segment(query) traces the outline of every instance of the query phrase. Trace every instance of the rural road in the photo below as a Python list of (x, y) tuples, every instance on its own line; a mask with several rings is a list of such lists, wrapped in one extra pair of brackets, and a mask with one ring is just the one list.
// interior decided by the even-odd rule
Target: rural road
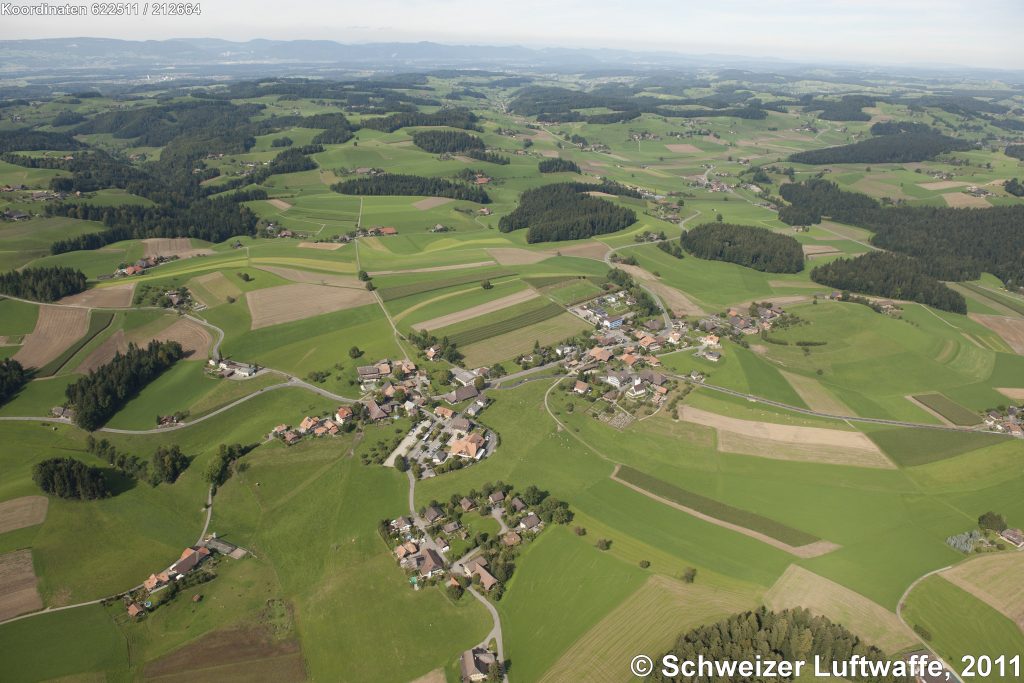
[(928, 652), (944, 665), (958, 683), (962, 683), (962, 679), (957, 675), (956, 670), (934, 651), (930, 645), (919, 635), (903, 617), (902, 612), (906, 598), (919, 583), (932, 576), (940, 573), (952, 568), (952, 565), (933, 570), (919, 577), (909, 585), (900, 598), (897, 605), (896, 613), (901, 622), (908, 628), (921, 643)]

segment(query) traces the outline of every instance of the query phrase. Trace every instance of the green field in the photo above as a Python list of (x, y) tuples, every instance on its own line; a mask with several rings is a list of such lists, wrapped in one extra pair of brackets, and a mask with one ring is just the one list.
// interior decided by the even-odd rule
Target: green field
[(555, 317), (563, 313), (565, 309), (558, 304), (551, 302), (527, 306), (526, 310), (520, 313), (512, 311), (503, 311), (494, 322), (472, 321), (475, 325), (470, 327), (455, 325), (434, 331), (436, 335), (449, 338), (452, 342), (461, 347), (480, 342), (493, 337), (515, 331), (526, 327)]
[(978, 425), (981, 421), (980, 416), (941, 394), (931, 394), (915, 395), (914, 399), (937, 412), (954, 424), (964, 426)]

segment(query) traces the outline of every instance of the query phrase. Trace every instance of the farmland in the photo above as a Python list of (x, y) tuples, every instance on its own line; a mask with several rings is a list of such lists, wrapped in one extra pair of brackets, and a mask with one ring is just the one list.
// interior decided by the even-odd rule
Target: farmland
[[(941, 656), (1024, 651), (1018, 552), (965, 556), (945, 542), (995, 510), (1015, 529), (1024, 526), (1020, 440), (1011, 436), (1024, 411), (1024, 301), (1015, 284), (1016, 222), (1008, 218), (991, 250), (979, 230), (948, 259), (933, 252), (939, 233), (895, 244), (873, 220), (791, 220), (785, 185), (819, 177), (879, 201), (878, 212), (972, 206), (958, 217), (1024, 206), (1002, 183), (1024, 171), (1003, 149), (1016, 139), (1024, 95), (994, 74), (960, 83), (828, 69), (649, 71), (533, 71), (510, 61), (498, 70), (401, 66), (378, 71), (367, 63), (341, 77), (275, 59), (257, 83), (237, 74), (207, 80), (205, 65), (186, 81), (169, 69), (152, 81), (66, 90), (27, 74), (7, 82), (0, 137), (59, 135), (72, 149), (17, 149), (0, 166), (0, 269), (63, 266), (83, 271), (87, 289), (53, 301), (0, 297), (0, 353), (31, 369), (0, 408), (0, 617), (31, 615), (0, 626), (0, 665), (11, 680), (458, 680), (459, 656), (499, 629), (510, 682), (625, 679), (630, 656), (666, 651), (681, 633), (757, 607), (807, 607), (893, 654), (921, 647), (912, 625)], [(504, 549), (495, 517), (466, 513), (445, 557), (448, 566), (476, 544), (514, 556), (514, 570), (481, 598), (420, 579), (396, 563), (386, 522), (490, 488), (498, 481), (567, 503), (570, 517)], [(151, 466), (158, 447), (179, 446), (187, 464), (174, 481), (149, 482), (87, 449), (89, 434), (59, 416), (70, 383), (151, 339), (180, 341), (188, 355), (127, 400), (94, 437)], [(904, 300), (907, 291), (849, 301), (810, 279), (814, 266), (883, 249), (906, 250), (967, 300), (966, 316)], [(114, 596), (168, 566), (204, 530), (250, 551), (243, 559), (213, 558), (211, 582), (184, 586), (173, 600), (133, 620), (121, 599), (59, 611), (38, 611)], [(920, 162), (802, 164), (788, 155), (882, 138), (871, 126), (882, 121), (922, 124), (969, 144)], [(682, 234), (703, 223), (754, 226), (800, 248), (788, 273), (769, 273), (682, 250)], [(635, 212), (633, 224), (592, 238), (592, 217), (552, 207), (563, 241), (530, 245), (526, 230), (505, 230), (525, 191), (566, 182), (600, 210)], [(416, 441), (437, 459), (380, 465), (419, 420), (448, 421), (437, 405), (449, 406), (494, 448), (480, 461), (449, 456), (450, 436)], [(32, 469), (45, 459), (70, 457), (99, 470), (112, 495), (89, 501), (42, 495)], [(292, 446), (269, 431), (338, 412), (340, 405), (357, 410), (334, 435), (303, 434)], [(400, 191), (449, 186), (480, 202), (425, 194), (341, 195), (338, 183), (386, 186), (392, 176), (412, 177)], [(110, 186), (49, 194), (54, 188), (105, 177), (67, 170), (84, 159), (76, 145), (110, 154)], [(422, 150), (413, 135), (479, 137), (486, 157)], [(848, 121), (825, 116), (849, 92), (873, 100)], [(540, 173), (539, 162), (556, 158), (577, 164), (579, 172)], [(484, 400), (457, 402), (448, 394), (463, 385), (481, 388)], [(219, 471), (221, 444), (252, 448)]]

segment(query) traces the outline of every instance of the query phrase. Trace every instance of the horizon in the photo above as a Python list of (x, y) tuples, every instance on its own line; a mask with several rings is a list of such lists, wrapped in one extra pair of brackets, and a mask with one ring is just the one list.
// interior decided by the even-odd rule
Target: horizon
[[(639, 6), (621, 7), (603, 0), (566, 0), (556, 5), (529, 0), (512, 10), (456, 0), (439, 12), (422, 0), (386, 0), (371, 7), (346, 7), (344, 19), (335, 22), (319, 0), (297, 0), (290, 4), (292, 21), (281, 21), (268, 0), (224, 0), (212, 8), (201, 4), (202, 15), (179, 17), (112, 17), (4, 16), (13, 40), (98, 38), (133, 41), (181, 39), (221, 39), (229, 42), (327, 40), (342, 44), (408, 43), (429, 42), (443, 45), (603, 50), (700, 57), (738, 57), (802, 64), (939, 68), (949, 66), (1016, 71), (1024, 69), (1024, 52), (1014, 48), (1016, 28), (1024, 18), (1024, 8), (1011, 0), (998, 0), (980, 8), (955, 0), (841, 1), (824, 8), (805, 0), (799, 0), (767, 13), (751, 0), (738, 0), (727, 9), (710, 9), (693, 2), (669, 3), (664, 0), (647, 0)], [(476, 17), (474, 22), (452, 26), (451, 16)], [(19, 6), (46, 4), (21, 0), (9, 4)], [(941, 49), (937, 58), (935, 45), (949, 44), (953, 49)], [(971, 22), (963, 21), (969, 11)]]

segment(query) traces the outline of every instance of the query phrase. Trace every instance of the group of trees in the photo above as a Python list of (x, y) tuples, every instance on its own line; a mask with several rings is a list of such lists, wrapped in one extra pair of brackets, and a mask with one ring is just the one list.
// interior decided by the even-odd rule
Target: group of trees
[(910, 300), (929, 305), (939, 309), (963, 314), (967, 312), (966, 301), (962, 295), (926, 273), (917, 260), (904, 255), (886, 252), (876, 251), (853, 258), (842, 258), (814, 268), (809, 275), (813, 281), (840, 290), (850, 290), (883, 297)]
[(924, 161), (946, 152), (964, 150), (972, 148), (972, 143), (936, 133), (905, 132), (897, 134), (874, 137), (850, 144), (800, 152), (789, 156), (791, 162), (815, 165), (850, 163), (903, 163)]
[(936, 279), (957, 281), (977, 279), (983, 271), (993, 273), (1009, 286), (1021, 286), (1024, 282), (1024, 261), (1019, 257), (1024, 250), (1024, 206), (1001, 206), (984, 209), (957, 209), (945, 207), (882, 207), (874, 200), (862, 194), (842, 191), (833, 183), (818, 178), (804, 183), (782, 185), (780, 195), (793, 205), (779, 212), (780, 220), (792, 224), (818, 223), (823, 215), (837, 221), (860, 226), (874, 232), (872, 243), (882, 248), (911, 256), (919, 260), (922, 270)]
[(561, 183), (532, 188), (522, 193), (519, 204), (511, 213), (501, 218), (499, 222), (499, 231), (506, 232), (527, 228), (527, 243), (580, 239), (621, 230), (638, 220), (633, 209), (621, 207), (603, 199), (584, 194), (595, 187), (584, 183)]
[(103, 473), (99, 468), (87, 465), (77, 460), (65, 457), (48, 459), (34, 465), (32, 474), (33, 480), (44, 493), (66, 499), (92, 500), (110, 496)]
[(580, 173), (581, 171), (578, 165), (571, 160), (559, 158), (548, 158), (540, 161), (538, 165), (538, 169), (540, 173), (548, 173), (565, 172)]
[(19, 362), (11, 358), (0, 360), (0, 405), (2, 405), (15, 396), (20, 389), (28, 382), (30, 375)]
[(184, 351), (179, 343), (172, 341), (162, 341), (153, 340), (144, 349), (131, 344), (125, 354), (117, 353), (112, 360), (67, 387), (65, 393), (68, 402), (74, 408), (76, 425), (91, 432), (100, 427), (128, 401), (159, 375), (184, 356)]
[(81, 271), (63, 266), (27, 267), (19, 271), (14, 270), (0, 274), (0, 293), (15, 297), (45, 302), (52, 302), (69, 295), (85, 291), (87, 278)]
[(114, 467), (128, 476), (140, 481), (147, 481), (153, 486), (163, 483), (174, 483), (178, 477), (190, 464), (189, 458), (182, 453), (179, 446), (175, 445), (158, 447), (149, 461), (120, 451), (106, 439), (97, 440), (90, 434), (87, 438), (86, 446), (87, 451), (106, 461)]
[(613, 268), (607, 274), (608, 280), (617, 285), (629, 294), (636, 302), (634, 309), (640, 318), (654, 316), (661, 313), (661, 309), (653, 297), (645, 290), (637, 284), (629, 274), (619, 268)]
[(1024, 197), (1024, 183), (1021, 183), (1017, 178), (1013, 178), (1004, 182), (1004, 189), (1010, 194), (1020, 197)]
[(805, 107), (805, 111), (821, 110), (820, 119), (832, 121), (869, 121), (871, 116), (863, 111), (863, 107), (873, 107), (876, 103), (875, 99), (867, 96), (859, 95), (847, 95), (838, 100), (811, 100)]
[[(733, 615), (718, 622), (699, 626), (681, 635), (668, 653), (677, 656), (677, 662), (696, 661), (701, 657), (714, 662), (730, 662), (764, 660), (793, 662), (813, 660), (816, 656), (821, 657), (824, 669), (834, 661), (848, 661), (855, 655), (871, 661), (887, 660), (884, 652), (866, 643), (841, 625), (833, 623), (826, 617), (815, 615), (803, 608), (790, 609), (776, 612), (762, 606), (758, 610)], [(752, 676), (741, 679), (753, 683), (766, 683), (784, 680), (777, 675), (767, 677)], [(670, 676), (656, 666), (653, 679), (659, 681), (676, 681), (678, 677)], [(861, 679), (875, 683), (896, 683), (897, 677), (890, 676)], [(720, 680), (715, 676), (695, 678), (699, 681)]]
[(803, 269), (804, 257), (800, 242), (789, 236), (776, 233), (764, 228), (723, 223), (706, 223), (683, 233), (679, 241), (687, 251), (701, 258), (731, 262), (763, 272), (796, 273)]
[(451, 181), (443, 178), (427, 177), (405, 174), (383, 174), (357, 177), (331, 185), (332, 190), (341, 194), (373, 196), (407, 195), (422, 196), (436, 196), (487, 204), (491, 202), (489, 195), (480, 187)]
[(439, 339), (425, 330), (419, 330), (411, 329), (407, 335), (408, 340), (422, 351), (436, 345), (440, 350), (439, 357), (453, 364), (457, 364), (463, 359), (463, 355), (458, 351), (457, 345), (446, 337)]
[(408, 126), (444, 126), (478, 131), (482, 130), (477, 123), (479, 119), (476, 114), (464, 108), (446, 108), (433, 113), (426, 113), (414, 111), (394, 113), (384, 117), (363, 119), (362, 127), (389, 133)]
[(1024, 144), (1017, 144), (1013, 145), (1010, 145), (1005, 148), (1005, 155), (1018, 159), (1024, 160)]

